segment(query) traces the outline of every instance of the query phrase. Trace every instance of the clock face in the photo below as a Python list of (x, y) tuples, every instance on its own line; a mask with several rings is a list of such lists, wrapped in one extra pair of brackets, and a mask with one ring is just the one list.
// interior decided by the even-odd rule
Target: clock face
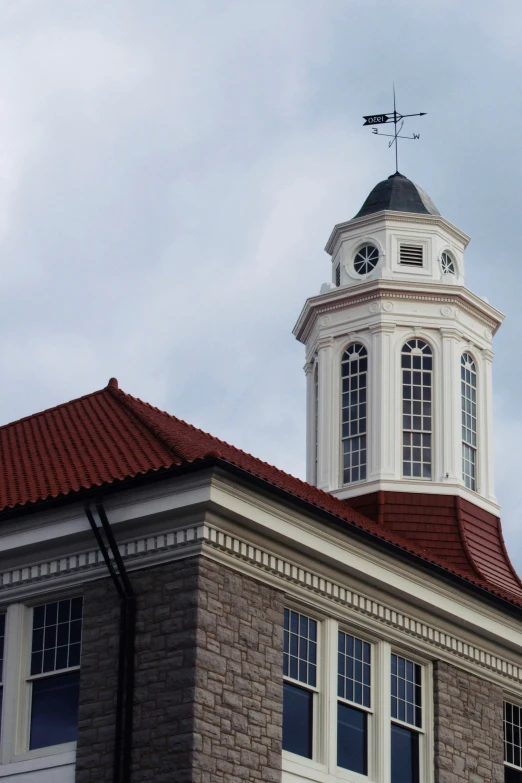
[(354, 269), (357, 274), (361, 275), (365, 275), (371, 272), (377, 264), (379, 260), (379, 250), (373, 245), (368, 244), (359, 249), (354, 259)]
[(441, 265), (441, 269), (443, 274), (455, 274), (455, 263), (453, 259), (449, 254), (444, 252), (442, 253), (440, 261)]

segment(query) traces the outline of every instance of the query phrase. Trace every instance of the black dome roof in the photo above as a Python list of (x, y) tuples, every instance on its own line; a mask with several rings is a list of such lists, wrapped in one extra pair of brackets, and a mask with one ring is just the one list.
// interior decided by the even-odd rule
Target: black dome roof
[(385, 210), (389, 210), (420, 214), (441, 215), (427, 194), (419, 187), (406, 177), (397, 172), (375, 186), (366, 199), (363, 205), (355, 217), (360, 217)]

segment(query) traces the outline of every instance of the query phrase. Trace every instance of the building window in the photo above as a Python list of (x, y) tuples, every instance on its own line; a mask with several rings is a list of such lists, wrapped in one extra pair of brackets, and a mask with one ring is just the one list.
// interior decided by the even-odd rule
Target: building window
[(337, 731), (337, 766), (364, 775), (368, 775), (368, 715), (371, 705), (371, 647), (369, 643), (343, 632), (338, 631), (338, 680)]
[[(284, 608), (283, 702), (283, 770), (299, 774), (310, 759), (310, 769), (323, 765), (328, 771), (328, 779), (360, 780), (362, 776), (377, 783), (418, 783), (429, 780), (433, 759), (429, 757), (431, 720), (428, 664), (424, 666), (411, 660), (384, 640), (367, 641), (361, 633), (352, 633), (333, 618), (324, 618), (320, 622), (294, 609)], [(383, 740), (382, 732), (389, 732), (390, 748), (385, 771), (381, 760)]]
[(79, 674), (82, 633), (82, 597), (52, 602), (34, 607), (33, 613), (30, 676), (31, 690), (30, 734), (29, 750), (76, 741), (77, 727), (79, 688)]
[(361, 276), (370, 274), (379, 262), (379, 249), (373, 245), (365, 245), (359, 249), (354, 258), (354, 271)]
[(462, 473), (465, 486), (474, 491), (476, 490), (476, 463), (477, 441), (477, 376), (475, 362), (468, 353), (464, 353), (461, 358), (461, 389), (462, 411)]
[(312, 758), (313, 752), (314, 695), (317, 690), (317, 635), (318, 625), (317, 621), (291, 609), (284, 608), (284, 644), (283, 667), (284, 680), (283, 689), (283, 749), (307, 758)]
[(505, 783), (522, 783), (522, 708), (513, 704), (508, 702), (504, 702), (504, 743)]
[(391, 654), (391, 783), (419, 783), (419, 749), (420, 737), (419, 732), (422, 728), (422, 670), (421, 666), (398, 655)]
[(340, 287), (341, 281), (341, 271), (340, 264), (335, 265), (335, 283), (336, 287)]
[(402, 349), (401, 362), (402, 374), (403, 416), (403, 476), (419, 479), (432, 479), (432, 409), (433, 361), (432, 350), (428, 344), (418, 338), (407, 342)]
[(443, 275), (450, 274), (455, 275), (455, 262), (448, 252), (443, 252), (440, 259), (441, 269)]
[(342, 430), (341, 437), (343, 456), (343, 483), (348, 484), (366, 479), (367, 471), (367, 377), (368, 357), (366, 348), (361, 344), (352, 344), (345, 351), (342, 357), (341, 366), (342, 397), (341, 426)]

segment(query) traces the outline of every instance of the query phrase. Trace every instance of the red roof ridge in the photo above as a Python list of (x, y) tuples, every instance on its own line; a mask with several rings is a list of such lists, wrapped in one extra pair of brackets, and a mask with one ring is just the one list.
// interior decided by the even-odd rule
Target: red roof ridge
[[(177, 422), (195, 432), (213, 440), (240, 455), (247, 457), (268, 468), (277, 470), (278, 473), (307, 488), (312, 487), (329, 498), (333, 497), (331, 494), (314, 486), (294, 475), (261, 459), (222, 439), (180, 418), (122, 390), (116, 387), (107, 387), (107, 391), (126, 405), (128, 409), (132, 411), (140, 421), (148, 427), (152, 433), (161, 439), (164, 444), (176, 450), (175, 444), (171, 445), (172, 439), (165, 435), (157, 425), (148, 419), (131, 405), (127, 402), (137, 403)], [(362, 514), (348, 505), (349, 510), (355, 515), (368, 519)], [(221, 454), (221, 458), (226, 461), (231, 462), (225, 455)], [(180, 455), (176, 451), (176, 456)]]
[(169, 414), (131, 395), (126, 393), (116, 385), (109, 383), (105, 390), (129, 411), (136, 418), (165, 446), (172, 452), (177, 459), (182, 461), (183, 457), (179, 453), (174, 440), (164, 433), (159, 426), (152, 421), (143, 411), (138, 410), (133, 403), (138, 403), (143, 406), (148, 407), (172, 418), (176, 418)]

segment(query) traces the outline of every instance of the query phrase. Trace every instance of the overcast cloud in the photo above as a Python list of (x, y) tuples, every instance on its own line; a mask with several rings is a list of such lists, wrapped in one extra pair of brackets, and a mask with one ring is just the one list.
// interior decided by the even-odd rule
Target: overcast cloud
[(422, 140), (403, 148), (400, 170), (427, 190), (443, 215), (473, 237), (467, 253), (467, 285), (509, 316), (495, 340), (496, 449), (497, 487), (507, 545), (522, 572), (522, 508), (518, 494), (522, 464), (520, 266), (521, 155), (522, 5), (515, 0), (424, 3), (413, 0), (3, 0), (0, 4), (0, 373), (0, 416), (3, 423), (100, 388), (115, 374), (121, 387), (295, 474), (304, 475), (304, 397), (303, 350), (290, 333), (304, 302), (329, 276), (329, 258), (322, 250), (334, 224), (353, 216), (372, 187), (394, 170), (385, 142), (361, 127), (361, 115), (390, 109), (391, 82), (395, 80), (402, 112), (428, 111), (415, 128)]

